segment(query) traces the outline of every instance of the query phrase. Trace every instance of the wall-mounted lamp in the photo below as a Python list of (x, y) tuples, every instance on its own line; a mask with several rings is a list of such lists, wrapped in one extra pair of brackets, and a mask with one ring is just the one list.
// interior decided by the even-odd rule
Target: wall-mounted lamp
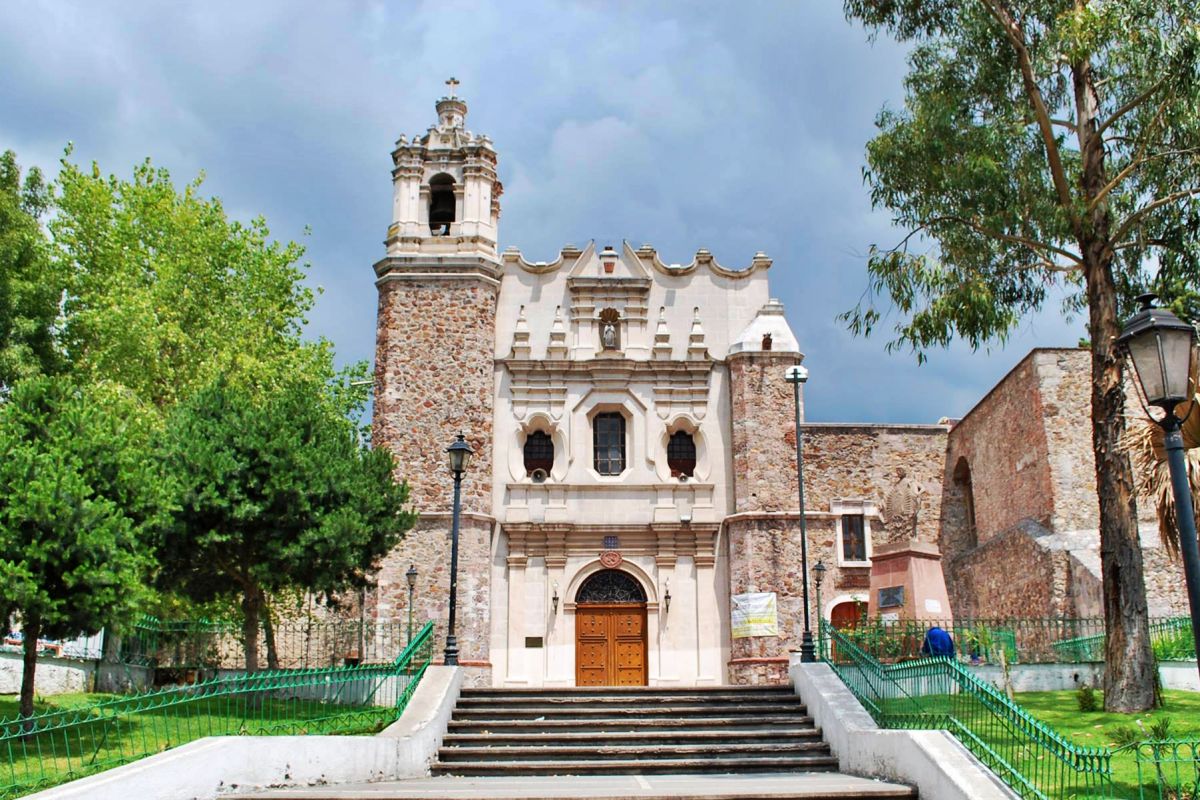
[(552, 613), (556, 615), (559, 604), (559, 588), (556, 580), (553, 584), (553, 595), (551, 599), (552, 607)]
[(669, 581), (667, 581), (665, 585), (664, 598), (663, 596), (664, 606), (664, 612), (669, 613), (670, 606), (671, 602), (671, 596), (669, 586)]

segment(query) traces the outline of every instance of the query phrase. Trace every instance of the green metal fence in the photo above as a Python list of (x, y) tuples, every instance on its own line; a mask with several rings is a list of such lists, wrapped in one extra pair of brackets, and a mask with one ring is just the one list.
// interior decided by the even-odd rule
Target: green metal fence
[(821, 649), (823, 657), (881, 727), (900, 729), (946, 729), (1023, 799), (1112, 797), (1110, 751), (1076, 746), (1033, 717), (953, 659), (946, 657), (923, 658), (895, 664), (882, 664), (847, 635), (821, 621)]
[[(1153, 618), (1150, 624), (1151, 645), (1158, 661), (1173, 660), (1187, 660), (1196, 658), (1195, 645), (1189, 617)], [(1095, 634), (1063, 639), (1054, 643), (1053, 647), (1060, 660), (1078, 662), (1103, 662), (1106, 639), (1102, 631)]]
[[(1200, 741), (1154, 740), (1131, 745), (1121, 750), (1132, 749), (1136, 760), (1139, 790), (1138, 800), (1200, 800)], [(1146, 787), (1152, 784), (1155, 788), (1148, 791)]]
[[(854, 629), (843, 631), (859, 648), (880, 661), (891, 662), (922, 657), (921, 648), (926, 630), (936, 625), (951, 634), (956, 646), (956, 657), (960, 662), (974, 664), (1062, 663), (1102, 662), (1104, 658), (1104, 622), (1102, 618), (957, 618), (953, 620), (889, 621), (878, 619), (863, 619)], [(1152, 645), (1159, 660), (1195, 659), (1195, 652), (1189, 617), (1151, 618), (1150, 629)]]
[[(377, 621), (346, 619), (304, 619), (276, 621), (270, 630), (279, 668), (290, 669), (332, 666), (361, 663), (377, 663), (394, 659), (406, 646), (408, 639), (405, 623), (398, 621)], [(125, 664), (167, 670), (211, 670), (244, 668), (244, 635), (240, 623), (199, 620), (168, 621), (146, 616), (121, 637), (119, 660)], [(265, 629), (259, 631), (258, 646), (261, 661), (265, 663), (268, 656), (268, 637)]]
[(227, 735), (375, 733), (396, 719), (407, 703), (431, 659), (433, 652), (433, 623), (426, 624), (395, 660), (380, 664), (260, 672), (229, 676), (105, 701), (93, 705), (41, 713), (22, 719), (0, 720), (0, 800), (15, 797), (142, 758), (205, 736)]

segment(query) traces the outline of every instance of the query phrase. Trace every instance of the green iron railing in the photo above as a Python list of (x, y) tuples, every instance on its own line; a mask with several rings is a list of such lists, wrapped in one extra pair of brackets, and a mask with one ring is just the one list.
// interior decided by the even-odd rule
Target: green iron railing
[(820, 626), (820, 651), (825, 660), (881, 727), (899, 729), (945, 729), (961, 741), (973, 754), (1023, 799), (1112, 797), (1110, 751), (1076, 746), (1036, 719), (950, 657), (923, 658), (895, 664), (882, 664), (851, 638), (822, 620)]
[[(233, 669), (244, 669), (244, 635), (240, 623), (202, 620), (167, 621), (146, 615), (121, 637), (119, 660), (127, 665), (179, 671)], [(404, 623), (400, 621), (374, 621), (347, 619), (278, 620), (270, 627), (280, 668), (289, 669), (335, 666), (358, 663), (378, 663), (393, 660), (403, 649), (408, 639)], [(258, 639), (259, 659), (266, 660), (268, 651), (266, 629), (260, 629)]]
[[(1200, 741), (1162, 740), (1151, 740), (1137, 743), (1118, 750), (1132, 750), (1137, 763), (1138, 800), (1200, 800)], [(1152, 783), (1155, 789), (1147, 791), (1146, 787)]]
[[(1189, 617), (1153, 618), (1150, 623), (1151, 646), (1158, 661), (1196, 659), (1195, 644), (1191, 629), (1191, 621)], [(1103, 662), (1106, 638), (1102, 631), (1094, 634), (1063, 639), (1052, 645), (1061, 660), (1075, 662)]]
[[(1104, 661), (1104, 621), (1100, 618), (957, 618), (953, 620), (891, 621), (879, 619), (860, 620), (853, 629), (843, 631), (859, 648), (880, 661), (889, 662), (922, 657), (921, 648), (926, 630), (935, 625), (949, 632), (956, 646), (956, 658), (963, 663), (976, 664), (1087, 663)], [(1196, 658), (1189, 617), (1151, 618), (1150, 633), (1155, 654), (1160, 661)]]
[(262, 672), (229, 676), (108, 700), (92, 705), (40, 713), (23, 719), (0, 720), (0, 800), (14, 797), (124, 764), (206, 736), (284, 734), (348, 734), (376, 732), (395, 720), (403, 710), (434, 655), (433, 623), (427, 623), (397, 658), (388, 663)]

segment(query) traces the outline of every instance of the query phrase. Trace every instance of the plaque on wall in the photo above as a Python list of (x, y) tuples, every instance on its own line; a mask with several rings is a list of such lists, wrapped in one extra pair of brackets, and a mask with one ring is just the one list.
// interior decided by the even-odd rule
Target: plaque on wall
[(879, 589), (878, 594), (878, 608), (892, 608), (904, 605), (904, 586), (897, 586), (895, 587), (888, 587)]

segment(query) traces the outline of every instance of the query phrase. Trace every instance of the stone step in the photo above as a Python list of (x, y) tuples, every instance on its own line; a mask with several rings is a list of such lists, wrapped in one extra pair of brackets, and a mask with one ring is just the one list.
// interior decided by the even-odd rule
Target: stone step
[(679, 744), (695, 742), (723, 742), (728, 741), (769, 743), (822, 738), (822, 730), (814, 727), (781, 727), (775, 728), (752, 728), (732, 730), (725, 728), (702, 730), (683, 730), (599, 731), (591, 730), (578, 732), (548, 731), (544, 732), (450, 733), (444, 737), (443, 746), (472, 746), (487, 745), (495, 747), (526, 746), (533, 744), (544, 744), (585, 742), (591, 744)]
[(551, 719), (539, 720), (517, 719), (450, 719), (448, 728), (450, 732), (459, 733), (511, 732), (530, 733), (642, 731), (651, 730), (724, 730), (735, 732), (747, 729), (760, 729), (764, 726), (811, 727), (814, 721), (808, 715), (761, 715), (752, 717), (631, 718), (617, 719)]
[(660, 760), (664, 758), (702, 758), (711, 760), (758, 757), (776, 757), (786, 754), (799, 753), (829, 755), (829, 746), (822, 741), (801, 741), (766, 744), (760, 743), (722, 743), (630, 745), (557, 745), (494, 747), (488, 746), (454, 746), (440, 748), (438, 755), (438, 763), (445, 765), (461, 762), (563, 761)]
[(794, 691), (790, 685), (768, 686), (714, 685), (708, 686), (606, 686), (564, 687), (545, 688), (499, 687), (470, 687), (461, 689), (461, 696), (566, 695), (611, 694), (643, 696), (682, 694), (698, 694), (721, 693), (749, 695), (759, 694), (766, 695), (794, 695)]
[(600, 707), (612, 705), (666, 705), (670, 706), (721, 705), (762, 708), (802, 706), (804, 702), (796, 695), (764, 696), (715, 694), (709, 695), (683, 694), (659, 697), (649, 700), (623, 695), (594, 695), (542, 696), (526, 695), (511, 697), (461, 697), (458, 702), (459, 708), (515, 708), (531, 706), (581, 707)]
[[(761, 708), (720, 705), (715, 706), (699, 705), (676, 706), (668, 705), (631, 705), (592, 707), (568, 707), (548, 705), (514, 707), (502, 706), (490, 706), (482, 708), (466, 708), (459, 706), (452, 712), (455, 718), (463, 720), (498, 719), (605, 719), (678, 717), (699, 718), (757, 718), (765, 716), (776, 717), (778, 713)], [(778, 710), (794, 715), (805, 713), (806, 707), (801, 704)]]
[(471, 762), (435, 763), (432, 768), (432, 775), (477, 776), (642, 774), (705, 774), (830, 771), (837, 770), (837, 759), (830, 755), (785, 754), (719, 759), (693, 758), (670, 758), (625, 760), (525, 761), (499, 762), (488, 760)]

